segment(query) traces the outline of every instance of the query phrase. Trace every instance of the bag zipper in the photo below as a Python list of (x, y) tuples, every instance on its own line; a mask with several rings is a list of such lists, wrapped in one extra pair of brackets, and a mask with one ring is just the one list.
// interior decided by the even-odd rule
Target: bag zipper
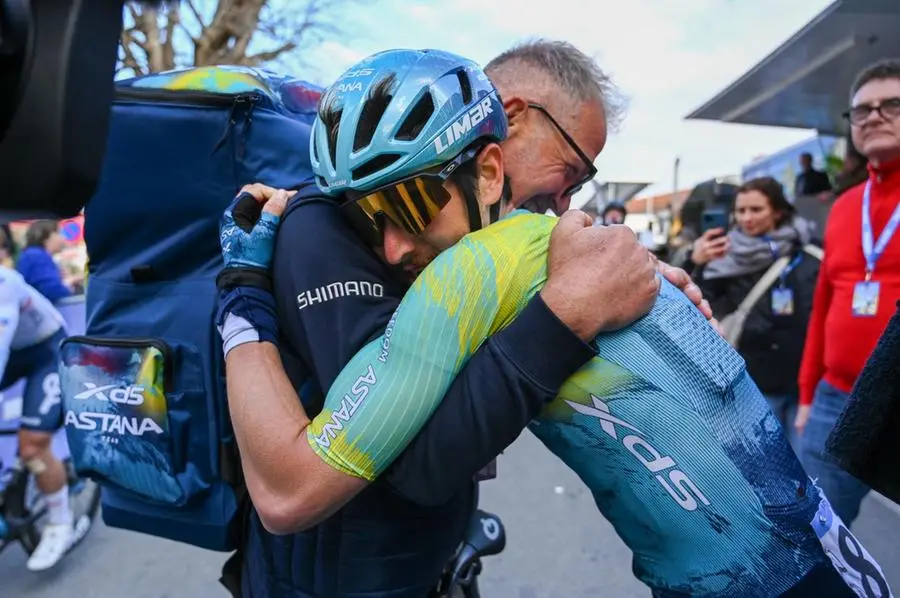
[(221, 94), (191, 90), (174, 90), (154, 88), (117, 87), (114, 94), (114, 101), (148, 101), (177, 104), (186, 104), (216, 106), (226, 106), (235, 102), (237, 98), (258, 93), (254, 92), (243, 92), (235, 94)]
[(245, 140), (252, 122), (252, 114), (255, 107), (262, 99), (262, 95), (256, 91), (231, 94), (220, 94), (208, 92), (189, 90), (184, 91), (153, 88), (120, 87), (115, 90), (115, 102), (153, 102), (158, 103), (220, 107), (231, 106), (226, 126), (221, 136), (211, 150), (210, 155), (215, 154), (227, 140), (230, 133), (236, 125), (240, 110), (244, 108), (245, 116), (244, 122), (237, 146), (237, 157), (242, 160), (245, 149)]
[(139, 348), (151, 346), (159, 350), (164, 360), (163, 383), (165, 392), (170, 392), (172, 388), (172, 380), (173, 374), (171, 366), (172, 362), (171, 349), (166, 342), (158, 338), (138, 337), (126, 339), (80, 335), (70, 336), (63, 340), (62, 344), (75, 343), (115, 348)]
[(244, 124), (237, 146), (237, 158), (242, 159), (245, 147), (245, 140), (251, 124), (253, 111), (256, 105), (262, 97), (256, 93), (238, 95), (234, 97), (229, 114), (228, 122), (222, 135), (214, 146), (210, 154), (215, 154), (227, 140), (229, 135), (236, 125), (240, 110), (243, 109), (244, 113)]
[(252, 122), (254, 109), (259, 99), (258, 97), (249, 98), (250, 102), (249, 106), (247, 107), (246, 114), (239, 141), (238, 152), (238, 158), (242, 160), (244, 157), (244, 153), (246, 145), (246, 139)]

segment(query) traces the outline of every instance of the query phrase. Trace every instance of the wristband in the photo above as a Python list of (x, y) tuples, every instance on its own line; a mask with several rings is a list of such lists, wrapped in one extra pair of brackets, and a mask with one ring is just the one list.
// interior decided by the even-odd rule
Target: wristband
[(216, 279), (217, 290), (226, 291), (234, 289), (238, 287), (249, 287), (258, 288), (267, 292), (271, 292), (273, 288), (271, 274), (266, 270), (260, 268), (246, 267), (226, 267), (219, 272)]
[(252, 342), (260, 342), (260, 335), (256, 328), (245, 319), (232, 313), (228, 313), (225, 318), (224, 323), (218, 328), (223, 342), (223, 355), (227, 359), (228, 354), (231, 350), (240, 345)]
[(275, 301), (271, 294), (255, 287), (238, 287), (233, 289), (220, 291), (216, 320), (218, 329), (223, 340), (223, 349), (226, 353), (235, 347), (248, 342), (269, 342), (277, 346), (278, 327)]

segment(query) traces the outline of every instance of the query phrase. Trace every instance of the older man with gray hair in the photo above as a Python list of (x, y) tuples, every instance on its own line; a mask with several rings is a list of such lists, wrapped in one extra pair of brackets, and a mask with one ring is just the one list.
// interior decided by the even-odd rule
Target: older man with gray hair
[[(563, 382), (594, 356), (586, 342), (602, 330), (618, 329), (646, 314), (656, 300), (655, 266), (647, 252), (626, 227), (592, 227), (588, 221), (552, 238), (546, 290), (535, 297), (518, 317), (482, 345), (457, 378), (424, 428), (384, 475), (372, 484), (334, 470), (322, 472), (321, 460), (307, 445), (305, 427), (321, 408), (321, 396), (300, 389), (310, 380), (326, 392), (353, 355), (384, 332), (409, 284), (409, 273), (390, 268), (341, 215), (336, 198), (323, 198), (315, 191), (292, 203), (282, 219), (274, 251), (272, 274), (282, 357), (262, 363), (228, 360), (230, 410), (253, 507), (250, 517), (242, 584), (244, 596), (415, 598), (427, 596), (462, 539), (475, 504), (474, 474), (508, 446), (557, 394)], [(609, 81), (592, 61), (568, 43), (536, 41), (518, 46), (494, 60), (486, 71), (502, 96), (511, 132), (502, 143), (515, 206), (566, 211), (572, 193), (596, 173), (592, 162), (605, 144), (608, 122), (619, 116), (618, 100)], [(421, 51), (422, 70), (423, 82), (460, 78), (458, 65), (452, 69)], [(337, 283), (365, 281), (357, 294), (322, 295), (319, 291)], [(261, 201), (274, 197), (285, 202), (286, 192), (252, 184), (243, 190)], [(281, 386), (281, 394), (261, 391), (283, 365), (293, 389)], [(365, 82), (380, 85), (407, 74), (405, 61), (383, 78)], [(683, 272), (665, 269), (666, 278), (685, 289), (689, 279)], [(388, 107), (371, 100), (377, 126), (394, 126), (380, 120)], [(710, 315), (695, 286), (685, 291)], [(255, 382), (246, 388), (237, 383), (250, 372)], [(333, 135), (360, 135), (332, 127)], [(344, 77), (361, 77), (359, 69)]]
[(488, 63), (484, 69), (501, 96), (509, 121), (510, 133), (503, 145), (506, 171), (511, 180), (514, 206), (541, 213), (551, 209), (559, 215), (569, 208), (572, 195), (597, 174), (593, 161), (605, 146), (608, 129), (615, 129), (623, 116), (625, 101), (610, 79), (595, 62), (569, 43), (557, 41), (535, 41), (519, 45), (503, 53)]

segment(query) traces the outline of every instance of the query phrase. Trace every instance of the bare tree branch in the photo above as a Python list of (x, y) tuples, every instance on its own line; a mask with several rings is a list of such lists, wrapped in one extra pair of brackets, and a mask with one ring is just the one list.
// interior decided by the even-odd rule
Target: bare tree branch
[(134, 2), (130, 2), (126, 4), (132, 19), (135, 23), (139, 22), (141, 16), (138, 7)]
[(294, 0), (281, 4), (275, 9), (268, 0), (183, 0), (189, 12), (182, 15), (177, 2), (163, 3), (161, 7), (141, 6), (137, 2), (127, 1), (126, 27), (121, 37), (121, 69), (133, 69), (135, 73), (156, 72), (181, 66), (226, 64), (259, 65), (277, 60), (324, 37), (337, 34), (342, 28), (340, 8), (360, 0)]
[(151, 72), (158, 72), (164, 70), (162, 51), (162, 44), (160, 36), (159, 15), (158, 8), (147, 6), (142, 11), (139, 27), (146, 37), (143, 48), (147, 51), (148, 65)]
[(117, 69), (117, 74), (123, 70), (130, 69), (135, 77), (144, 73), (142, 67), (136, 58), (131, 48), (131, 42), (133, 29), (123, 30), (121, 37), (120, 48), (122, 51), (121, 65)]
[[(204, 33), (206, 26), (203, 18), (201, 14), (197, 8), (195, 2), (192, 0), (186, 0), (186, 4), (187, 4), (197, 22), (199, 23), (201, 28), (200, 35)], [(196, 37), (192, 34), (191, 37), (193, 39)]]
[(147, 45), (144, 38), (144, 32), (134, 26), (122, 32), (121, 45), (124, 46), (125, 52), (133, 57), (135, 56), (134, 51), (139, 50), (144, 53), (144, 58), (150, 57), (150, 53), (147, 49)]
[(170, 70), (175, 68), (174, 32), (176, 27), (180, 22), (180, 14), (178, 5), (172, 5), (166, 11), (165, 38), (162, 43), (162, 61), (164, 70)]
[(195, 37), (193, 33), (183, 21), (179, 19), (177, 25), (179, 30), (180, 29), (195, 46), (199, 39)]
[(292, 42), (286, 42), (277, 48), (267, 51), (244, 57), (243, 64), (250, 66), (257, 66), (261, 64), (275, 59), (287, 52), (294, 50), (297, 46)]

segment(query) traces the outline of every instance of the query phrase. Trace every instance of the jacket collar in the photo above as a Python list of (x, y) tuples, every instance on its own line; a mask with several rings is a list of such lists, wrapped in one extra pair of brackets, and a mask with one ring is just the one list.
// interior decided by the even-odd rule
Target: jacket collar
[(886, 185), (890, 187), (900, 187), (900, 159), (896, 159), (876, 166), (870, 162), (868, 166), (869, 177), (875, 186), (879, 186)]

